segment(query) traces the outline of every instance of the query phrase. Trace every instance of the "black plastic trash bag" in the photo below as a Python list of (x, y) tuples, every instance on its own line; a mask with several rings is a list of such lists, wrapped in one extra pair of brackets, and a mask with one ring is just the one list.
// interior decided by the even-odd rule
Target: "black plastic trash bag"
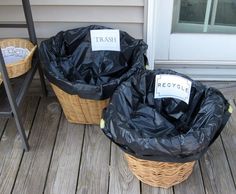
[[(109, 138), (126, 152), (138, 158), (156, 161), (171, 162), (187, 162), (197, 160), (206, 152), (208, 148), (216, 139), (224, 127), (230, 116), (230, 108), (229, 104), (222, 94), (218, 90), (204, 86), (200, 82), (192, 80), (186, 76), (170, 70), (163, 70), (159, 69), (154, 71), (141, 71), (119, 86), (114, 93), (110, 103), (103, 113), (103, 118), (101, 122), (101, 127), (103, 131)], [(186, 78), (192, 82), (189, 104), (175, 98), (160, 98), (154, 99), (155, 76), (162, 74), (171, 74), (180, 76)]]
[(120, 31), (120, 51), (92, 51), (91, 46), (90, 30), (109, 29), (105, 27), (92, 25), (92, 26), (84, 27), (60, 32), (55, 36), (42, 42), (40, 48), (40, 58), (42, 63), (43, 63), (45, 74), (49, 81), (68, 93), (78, 95), (83, 98), (98, 100), (110, 98), (114, 90), (120, 83), (128, 78), (139, 68), (144, 68), (146, 61), (144, 54), (146, 52), (147, 46), (142, 40), (138, 40), (133, 38), (124, 31)]

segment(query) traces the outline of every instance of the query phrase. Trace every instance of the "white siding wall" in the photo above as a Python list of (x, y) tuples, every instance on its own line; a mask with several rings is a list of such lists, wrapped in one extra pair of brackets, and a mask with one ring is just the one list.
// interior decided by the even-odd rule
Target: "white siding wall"
[[(30, 0), (32, 7), (32, 12), (35, 23), (36, 32), (38, 38), (47, 38), (54, 35), (61, 30), (65, 30), (93, 24), (98, 24), (127, 31), (131, 35), (137, 38), (144, 38), (144, 14), (145, 0)], [(12, 21), (19, 23), (24, 21), (23, 11), (21, 5), (21, 0), (0, 0), (0, 23), (6, 22), (8, 23)], [(0, 34), (0, 38), (11, 37), (27, 37), (27, 31), (23, 29), (1, 29)]]

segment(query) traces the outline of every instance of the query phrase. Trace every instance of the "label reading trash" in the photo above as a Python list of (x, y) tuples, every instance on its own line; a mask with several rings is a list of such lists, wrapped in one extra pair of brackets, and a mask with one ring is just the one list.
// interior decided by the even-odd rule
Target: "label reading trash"
[(162, 74), (160, 75), (156, 75), (155, 85), (155, 89), (154, 98), (176, 98), (181, 100), (187, 103), (188, 105), (189, 101), (192, 83), (191, 81), (187, 79), (176, 75)]
[(90, 31), (91, 41), (92, 51), (98, 51), (102, 50), (113, 51), (120, 51), (120, 31), (118, 30), (106, 29), (104, 30), (92, 30)]

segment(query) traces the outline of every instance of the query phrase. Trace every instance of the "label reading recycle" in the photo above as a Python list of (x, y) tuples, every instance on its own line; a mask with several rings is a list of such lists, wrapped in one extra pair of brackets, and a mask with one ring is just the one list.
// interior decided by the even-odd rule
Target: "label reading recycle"
[(159, 74), (161, 75), (156, 75), (155, 85), (155, 89), (154, 98), (175, 98), (183, 101), (188, 104), (189, 102), (190, 95), (192, 83), (191, 81), (187, 79), (176, 75), (164, 74)]

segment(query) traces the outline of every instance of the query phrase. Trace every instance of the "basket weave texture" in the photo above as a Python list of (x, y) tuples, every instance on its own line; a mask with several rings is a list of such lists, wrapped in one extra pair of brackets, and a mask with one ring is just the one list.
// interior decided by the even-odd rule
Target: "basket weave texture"
[(99, 124), (101, 119), (102, 111), (108, 104), (109, 103), (109, 99), (101, 100), (93, 100), (80, 98), (78, 95), (71, 95), (62, 90), (58, 87), (55, 85), (51, 83), (53, 89), (62, 107), (64, 113), (68, 121), (73, 123), (88, 124)]
[(144, 183), (145, 183), (151, 186), (157, 187), (168, 188), (172, 186), (180, 183), (187, 179), (191, 174), (192, 173), (195, 162), (196, 161), (184, 163), (174, 163), (162, 162), (145, 160), (139, 159), (135, 157), (125, 153), (125, 157), (127, 160), (129, 168), (138, 179)]
[[(0, 46), (1, 48), (5, 48), (11, 46), (23, 48), (27, 48), (30, 52), (26, 58), (25, 59), (15, 63), (7, 64), (6, 65), (7, 70), (9, 78), (14, 78), (22, 75), (26, 73), (31, 67), (32, 58), (35, 50), (36, 50), (37, 46), (36, 45), (34, 46), (30, 41), (23, 39), (5, 39), (0, 41)], [(0, 74), (0, 83), (2, 82), (1, 73)]]

